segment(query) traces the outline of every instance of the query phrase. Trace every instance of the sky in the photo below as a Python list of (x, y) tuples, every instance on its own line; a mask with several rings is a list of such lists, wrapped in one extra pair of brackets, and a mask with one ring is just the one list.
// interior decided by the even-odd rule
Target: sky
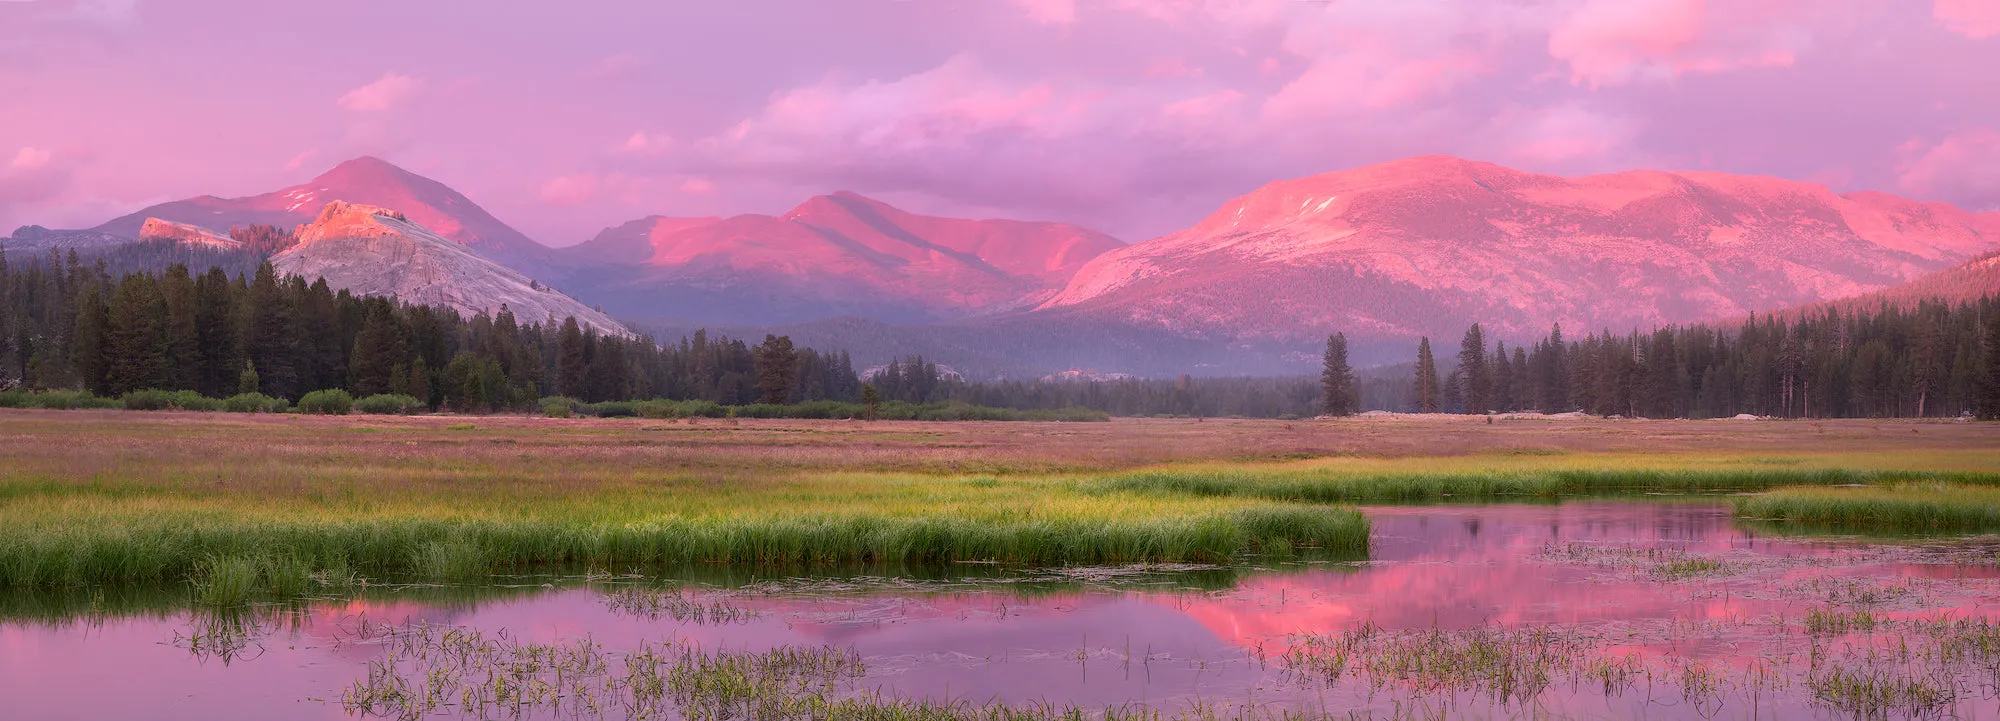
[(923, 213), (1075, 221), (1135, 242), (1191, 224), (1227, 200), (1271, 181), (1421, 154), (1449, 154), (1564, 176), (1642, 168), (1764, 174), (2000, 210), (2000, 0), (727, 0), (346, 0), (0, 0), (0, 234), (22, 224), (83, 228), (158, 201), (201, 195), (248, 196), (303, 182), (348, 157), (373, 154), (450, 185), (544, 244), (568, 245), (640, 216), (781, 213), (812, 195), (850, 189)]

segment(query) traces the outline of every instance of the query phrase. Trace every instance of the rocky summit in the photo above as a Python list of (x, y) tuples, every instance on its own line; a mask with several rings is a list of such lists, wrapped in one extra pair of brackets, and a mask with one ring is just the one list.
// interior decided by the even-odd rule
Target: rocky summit
[(448, 306), (466, 314), (499, 312), (504, 305), (522, 323), (564, 319), (573, 316), (584, 326), (606, 333), (624, 334), (630, 332), (611, 317), (424, 227), (397, 210), (336, 200), (325, 204), (314, 221), (297, 229), (298, 244), (270, 258), (277, 272), (324, 279), (333, 287), (365, 295), (391, 296), (408, 303)]

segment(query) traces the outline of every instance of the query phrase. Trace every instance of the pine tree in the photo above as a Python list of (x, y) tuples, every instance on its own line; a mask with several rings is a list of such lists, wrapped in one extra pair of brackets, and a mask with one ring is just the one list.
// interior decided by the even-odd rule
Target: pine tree
[(261, 392), (261, 378), (255, 367), (254, 362), (246, 360), (237, 380), (237, 394), (255, 394)]
[(421, 355), (412, 361), (409, 370), (409, 375), (406, 384), (408, 394), (422, 401), (429, 407), (435, 408), (437, 404), (433, 394), (430, 369), (426, 361)]
[(587, 393), (587, 383), (588, 363), (585, 352), (585, 338), (580, 326), (574, 317), (568, 317), (562, 324), (558, 339), (556, 369), (556, 391), (558, 395), (582, 399)]
[(1515, 410), (1514, 400), (1516, 391), (1515, 386), (1516, 373), (1503, 341), (1496, 341), (1496, 349), (1489, 365), (1492, 378), (1491, 405), (1493, 410), (1504, 412)]
[(109, 311), (105, 350), (107, 357), (105, 387), (108, 395), (119, 395), (138, 390), (164, 387), (168, 380), (167, 308), (150, 275), (134, 274), (125, 277), (114, 293)]
[(1977, 413), (1980, 418), (1988, 420), (2000, 420), (2000, 303), (1985, 309), (1985, 321), (1983, 331), (1983, 360), (1978, 382)]
[(176, 263), (168, 268), (160, 284), (166, 311), (166, 323), (168, 379), (166, 387), (175, 390), (199, 390), (202, 369), (197, 307), (199, 303), (197, 287), (186, 266)]
[(1337, 333), (1329, 337), (1323, 356), (1323, 369), (1321, 381), (1322, 399), (1322, 414), (1329, 416), (1347, 416), (1353, 414), (1358, 401), (1354, 374), (1348, 362), (1347, 342), (1343, 334)]
[(349, 386), (357, 397), (389, 392), (396, 385), (407, 385), (407, 381), (398, 382), (395, 375), (407, 353), (401, 331), (397, 326), (393, 306), (379, 298), (367, 301), (368, 309), (365, 321), (355, 338), (348, 366)]
[(872, 421), (877, 419), (881, 396), (876, 387), (873, 383), (866, 383), (861, 386), (860, 398), (864, 406), (865, 420)]
[(1436, 413), (1441, 411), (1440, 386), (1436, 364), (1428, 337), (1422, 337), (1418, 351), (1415, 391), (1418, 413)]
[(110, 394), (107, 383), (110, 358), (108, 354), (109, 311), (99, 290), (93, 287), (84, 293), (76, 306), (75, 327), (69, 345), (70, 365), (75, 376), (80, 379), (85, 389), (100, 396)]
[(767, 335), (765, 340), (755, 351), (756, 387), (761, 394), (760, 403), (773, 404), (789, 404), (796, 381), (798, 356), (791, 340), (788, 336)]
[(1488, 364), (1482, 330), (1478, 324), (1473, 324), (1464, 336), (1459, 357), (1459, 374), (1462, 380), (1464, 397), (1464, 414), (1485, 415), (1491, 409), (1492, 377)]
[(261, 266), (248, 288), (243, 308), (245, 315), (242, 335), (246, 359), (257, 368), (262, 385), (260, 392), (277, 397), (293, 397), (300, 377), (296, 373), (295, 358), (298, 342), (291, 299), (281, 285), (280, 280), (268, 262)]

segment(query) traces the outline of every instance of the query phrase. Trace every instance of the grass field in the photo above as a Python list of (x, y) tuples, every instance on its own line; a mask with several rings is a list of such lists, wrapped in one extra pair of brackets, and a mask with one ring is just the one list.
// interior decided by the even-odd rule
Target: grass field
[(220, 597), (289, 591), (351, 574), (469, 580), (492, 572), (554, 566), (628, 570), (694, 565), (792, 566), (989, 561), (1029, 566), (1160, 561), (1226, 562), (1248, 553), (1366, 553), (1368, 523), (1345, 503), (1565, 496), (1615, 491), (1758, 490), (1782, 486), (1912, 482), (2000, 486), (2000, 427), (1992, 424), (1852, 422), (1516, 421), (1440, 418), (1312, 422), (1156, 420), (1085, 424), (578, 420), (523, 418), (240, 416), (100, 411), (0, 411), (0, 585), (35, 586), (172, 583), (195, 578)]

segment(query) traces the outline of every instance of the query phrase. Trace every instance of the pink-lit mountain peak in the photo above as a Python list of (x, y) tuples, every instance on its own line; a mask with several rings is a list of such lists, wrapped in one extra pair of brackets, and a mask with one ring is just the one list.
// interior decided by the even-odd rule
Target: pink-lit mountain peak
[(1916, 278), (2000, 246), (1991, 220), (1944, 204), (1915, 202), (1880, 194), (1836, 194), (1822, 185), (1767, 177), (1701, 172), (1636, 171), (1572, 178), (1534, 174), (1456, 158), (1424, 157), (1271, 183), (1228, 203), (1190, 229), (1099, 255), (1042, 307), (1074, 309), (1182, 331), (1257, 336), (1309, 336), (1338, 329), (1383, 336), (1437, 335), (1476, 318), (1510, 335), (1538, 332), (1552, 322), (1621, 328), (1742, 314), (1867, 292)]
[(156, 205), (98, 226), (97, 230), (126, 237), (136, 237), (146, 218), (152, 217), (223, 231), (231, 227), (264, 224), (293, 227), (312, 223), (322, 207), (335, 200), (395, 209), (434, 233), (513, 265), (531, 265), (546, 256), (547, 249), (488, 213), (465, 196), (447, 186), (376, 157), (364, 156), (348, 160), (304, 183), (268, 193), (240, 198), (199, 197)]

